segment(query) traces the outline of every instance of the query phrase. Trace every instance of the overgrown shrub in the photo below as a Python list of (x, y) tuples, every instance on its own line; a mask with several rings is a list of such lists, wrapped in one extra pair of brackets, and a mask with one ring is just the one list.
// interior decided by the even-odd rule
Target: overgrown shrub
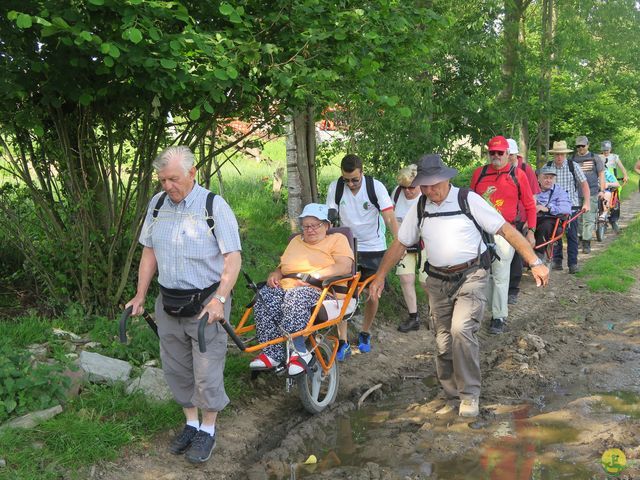
[(29, 412), (49, 408), (64, 400), (66, 390), (70, 384), (70, 379), (62, 374), (65, 367), (60, 364), (46, 364), (33, 362), (29, 354), (25, 352), (17, 352), (7, 346), (0, 346), (0, 423), (11, 417), (25, 414)]

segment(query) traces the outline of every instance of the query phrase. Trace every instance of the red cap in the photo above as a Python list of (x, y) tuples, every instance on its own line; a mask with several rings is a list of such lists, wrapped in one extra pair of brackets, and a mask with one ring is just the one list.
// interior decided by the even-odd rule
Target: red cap
[(506, 138), (502, 136), (494, 136), (487, 144), (488, 150), (493, 151), (509, 151), (509, 146), (508, 142)]

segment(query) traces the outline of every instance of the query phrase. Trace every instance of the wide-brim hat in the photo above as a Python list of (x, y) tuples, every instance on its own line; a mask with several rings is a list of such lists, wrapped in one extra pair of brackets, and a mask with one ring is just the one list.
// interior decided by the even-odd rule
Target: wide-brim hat
[(557, 141), (553, 143), (553, 148), (547, 151), (549, 152), (547, 153), (554, 154), (570, 153), (574, 150), (568, 148), (567, 145), (566, 141)]
[(421, 157), (418, 165), (416, 177), (411, 184), (412, 187), (424, 185), (430, 186), (452, 178), (459, 172), (456, 169), (447, 167), (444, 163), (440, 154), (428, 154)]

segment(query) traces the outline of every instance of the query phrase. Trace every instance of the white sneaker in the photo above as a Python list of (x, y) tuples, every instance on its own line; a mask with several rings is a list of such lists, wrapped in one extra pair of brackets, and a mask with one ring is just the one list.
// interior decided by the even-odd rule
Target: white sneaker
[(460, 404), (459, 411), (459, 416), (468, 417), (474, 417), (478, 416), (479, 412), (479, 402), (478, 398), (471, 398), (469, 399), (463, 399)]
[(293, 376), (298, 375), (306, 371), (305, 365), (308, 365), (312, 358), (312, 354), (310, 352), (306, 352), (300, 355), (295, 352), (289, 357), (288, 368), (288, 375)]
[(451, 399), (446, 401), (445, 405), (439, 409), (435, 412), (436, 415), (441, 416), (446, 415), (454, 411), (458, 406), (459, 401), (455, 399)]

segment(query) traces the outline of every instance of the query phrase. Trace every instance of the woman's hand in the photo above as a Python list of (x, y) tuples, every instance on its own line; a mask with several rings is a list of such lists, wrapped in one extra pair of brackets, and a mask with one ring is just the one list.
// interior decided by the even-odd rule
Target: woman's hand
[(280, 280), (281, 280), (283, 276), (282, 272), (278, 269), (270, 273), (267, 280), (267, 286), (271, 287), (272, 288), (276, 288), (280, 287)]

